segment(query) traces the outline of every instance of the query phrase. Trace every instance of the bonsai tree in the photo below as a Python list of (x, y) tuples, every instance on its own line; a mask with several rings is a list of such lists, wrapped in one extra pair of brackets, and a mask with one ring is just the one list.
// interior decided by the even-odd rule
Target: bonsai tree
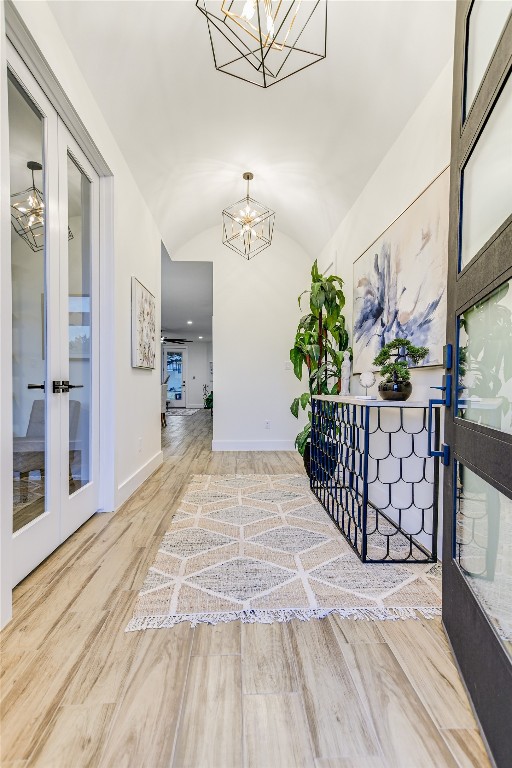
[(426, 357), (429, 350), (425, 347), (416, 347), (409, 340), (405, 339), (397, 338), (385, 345), (374, 359), (373, 364), (380, 367), (380, 374), (384, 379), (384, 381), (389, 383), (406, 382), (410, 381), (410, 375), (408, 359), (416, 364)]
[[(344, 351), (348, 349), (349, 339), (342, 310), (345, 304), (345, 297), (342, 289), (343, 281), (340, 277), (332, 275), (326, 277), (319, 272), (316, 260), (311, 271), (311, 288), (303, 292), (298, 298), (299, 308), (305, 294), (309, 295), (309, 312), (300, 319), (296, 333), (294, 345), (290, 351), (290, 357), (296, 377), (301, 380), (306, 366), (308, 377), (308, 391), (293, 400), (290, 410), (297, 419), (300, 409), (305, 410), (311, 405), (311, 396), (321, 394), (338, 394), (341, 390), (341, 367)], [(295, 443), (297, 449), (303, 457), (310, 436), (311, 428), (311, 409), (308, 413), (308, 423), (297, 436)]]

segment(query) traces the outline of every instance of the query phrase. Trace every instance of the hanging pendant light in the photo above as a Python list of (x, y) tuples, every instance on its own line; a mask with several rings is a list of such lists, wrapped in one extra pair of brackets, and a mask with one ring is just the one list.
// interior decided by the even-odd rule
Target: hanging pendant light
[[(32, 173), (32, 185), (23, 191), (11, 194), (11, 222), (14, 229), (19, 236), (26, 241), (32, 251), (36, 252), (44, 250), (45, 214), (45, 207), (43, 195), (40, 189), (35, 185), (34, 171), (42, 171), (42, 164), (36, 161), (28, 161), (27, 167)], [(73, 234), (68, 226), (68, 240), (73, 239)]]
[(262, 87), (266, 88), (326, 58), (327, 12), (327, 0), (196, 0), (196, 6), (206, 18), (215, 66), (217, 70)]
[(222, 214), (223, 220), (223, 244), (249, 260), (258, 253), (271, 245), (272, 241), (275, 219), (275, 213), (266, 206), (251, 198), (249, 192), (249, 184), (254, 177), (251, 172), (244, 172), (243, 177), (247, 184), (246, 191), (246, 197), (223, 210)]

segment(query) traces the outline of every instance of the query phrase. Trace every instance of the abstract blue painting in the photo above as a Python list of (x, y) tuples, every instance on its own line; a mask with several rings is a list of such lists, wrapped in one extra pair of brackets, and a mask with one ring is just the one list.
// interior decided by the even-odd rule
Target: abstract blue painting
[(441, 365), (446, 334), (446, 302), (449, 190), (449, 172), (447, 168), (362, 255), (354, 264), (354, 320), (353, 343), (354, 372), (359, 373), (366, 370), (374, 369), (373, 360), (383, 346), (396, 337), (408, 338), (415, 345), (428, 347), (429, 353), (420, 366)]

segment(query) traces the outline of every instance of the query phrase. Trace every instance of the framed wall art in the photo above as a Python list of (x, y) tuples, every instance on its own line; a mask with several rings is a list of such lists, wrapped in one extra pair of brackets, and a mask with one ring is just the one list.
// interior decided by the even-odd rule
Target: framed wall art
[(446, 294), (447, 272), (449, 194), (449, 169), (445, 169), (427, 188), (354, 263), (354, 294), (353, 365), (355, 374), (373, 368), (373, 360), (385, 344), (398, 337), (406, 338), (415, 345), (428, 347), (429, 353), (419, 366), (442, 365), (446, 329)]
[(155, 369), (156, 351), (156, 304), (154, 295), (133, 276), (131, 281), (132, 301), (132, 367), (136, 368)]

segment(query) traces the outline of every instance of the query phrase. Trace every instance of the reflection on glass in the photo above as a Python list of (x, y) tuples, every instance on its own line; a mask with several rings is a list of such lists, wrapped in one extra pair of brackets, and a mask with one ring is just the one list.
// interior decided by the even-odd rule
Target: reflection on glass
[(461, 315), (459, 319), (459, 388), (458, 411), (459, 417), (512, 434), (512, 281), (507, 281), (483, 301), (475, 305)]
[(90, 444), (91, 392), (91, 183), (69, 155), (67, 165), (68, 187), (68, 231), (72, 233), (72, 238), (68, 242), (68, 319), (69, 341), (69, 379), (70, 383), (69, 406), (69, 493), (73, 493), (90, 481)]
[(460, 269), (464, 268), (504, 222), (512, 213), (512, 76), (509, 77), (473, 150), (463, 171), (462, 180), (462, 222), (460, 252)]
[(172, 352), (168, 351), (166, 368), (168, 377), (167, 385), (168, 395), (167, 399), (170, 401), (181, 401), (183, 393), (183, 352)]
[(474, 0), (469, 16), (466, 67), (465, 100), (465, 113), (467, 114), (471, 106), (506, 22), (512, 7), (512, 0), (500, 0), (500, 2), (489, 2), (489, 0)]
[(458, 464), (456, 515), (456, 558), (465, 577), (510, 654), (512, 654), (512, 501), (475, 474), (462, 464)]
[(45, 512), (46, 427), (45, 422), (45, 287), (45, 223), (43, 189), (43, 120), (37, 109), (9, 73), (8, 88), (8, 102), (11, 204), (12, 314), (13, 424), (13, 530), (16, 532)]

